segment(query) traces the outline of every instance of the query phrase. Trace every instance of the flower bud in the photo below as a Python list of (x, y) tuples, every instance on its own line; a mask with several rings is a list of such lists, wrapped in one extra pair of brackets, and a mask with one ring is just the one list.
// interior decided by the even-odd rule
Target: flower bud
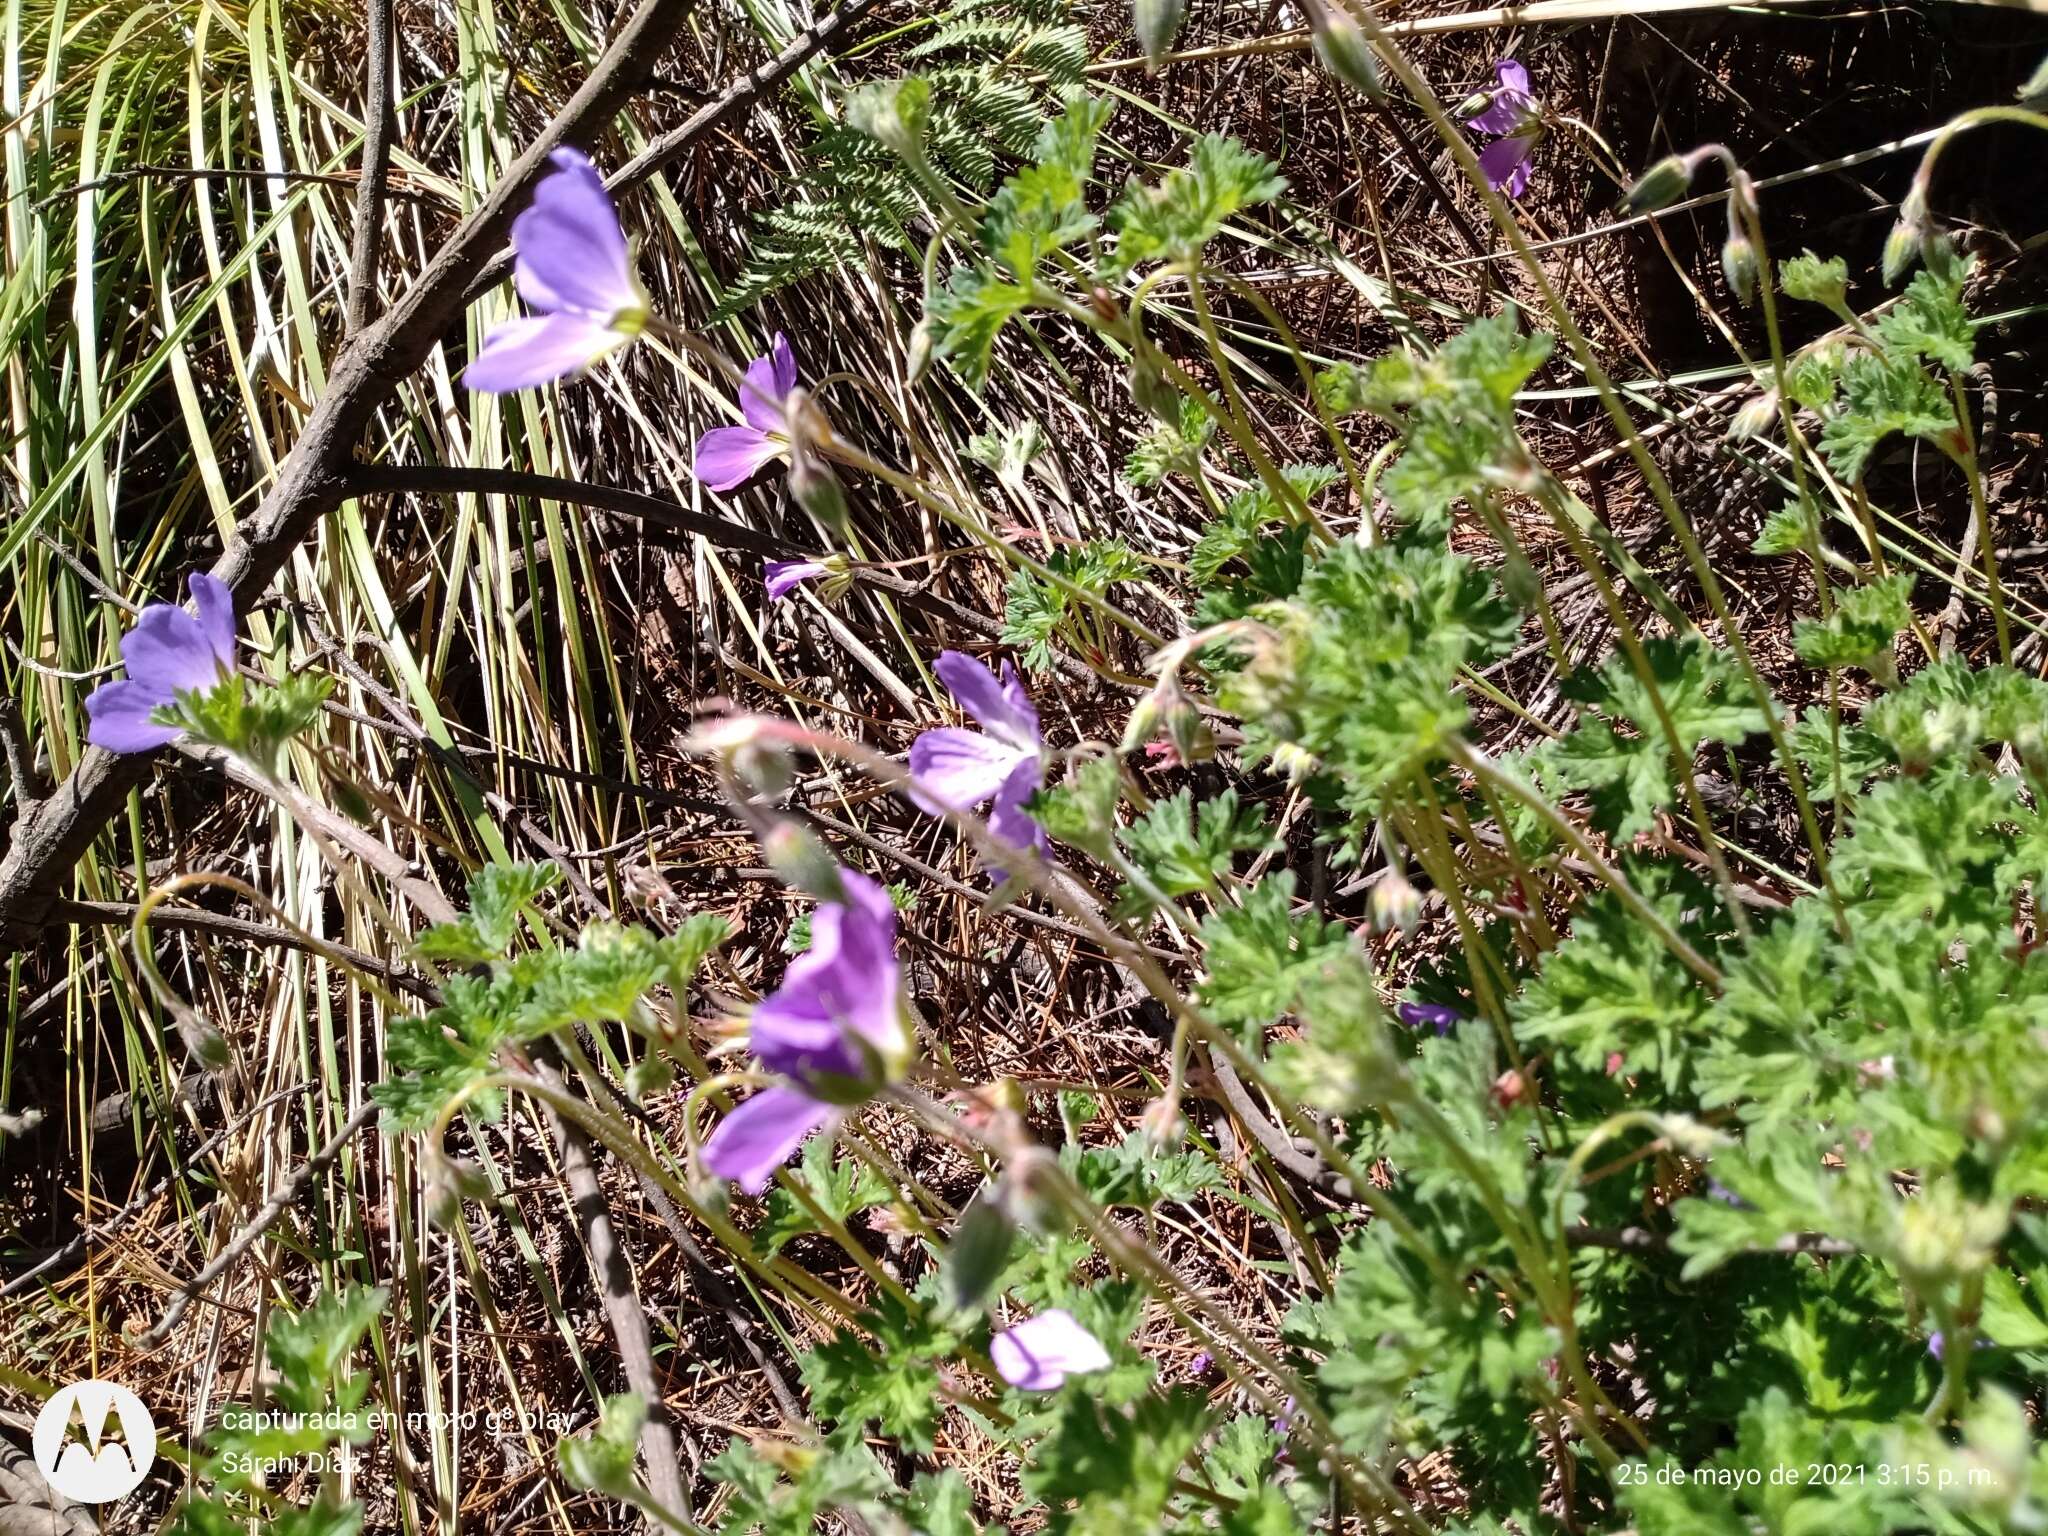
[(1176, 1150), (1184, 1143), (1186, 1124), (1177, 1107), (1170, 1099), (1162, 1097), (1149, 1103), (1140, 1118), (1140, 1130), (1148, 1149), (1155, 1153)]
[(1900, 206), (1898, 219), (1885, 242), (1882, 258), (1882, 278), (1888, 286), (1895, 285), (1920, 258), (1924, 247), (1933, 234), (1933, 226), (1927, 210), (1927, 188), (1922, 178), (1918, 175)]
[(1731, 211), (1730, 231), (1721, 251), (1722, 268), (1730, 290), (1742, 304), (1748, 305), (1754, 301), (1759, 271), (1759, 264), (1756, 249), (1746, 233), (1737, 224)]
[(1317, 0), (1304, 0), (1315, 55), (1329, 73), (1358, 90), (1370, 100), (1379, 101), (1385, 97), (1376, 58), (1361, 28), (1348, 12), (1323, 5)]
[(1149, 415), (1170, 428), (1177, 429), (1180, 423), (1179, 395), (1156, 364), (1141, 363), (1134, 357), (1127, 378), (1135, 402)]
[(930, 319), (926, 317), (919, 320), (913, 328), (908, 339), (906, 362), (906, 383), (914, 385), (921, 381), (929, 370), (933, 359), (933, 342)]
[(1171, 48), (1180, 28), (1185, 9), (1184, 0), (1132, 0), (1133, 29), (1147, 62), (1148, 71), (1156, 74)]
[(1739, 441), (1754, 438), (1767, 430), (1779, 418), (1780, 402), (1776, 389), (1764, 391), (1741, 406), (1733, 416), (1727, 434), (1728, 440)]
[(1398, 868), (1390, 871), (1389, 877), (1373, 887), (1369, 900), (1370, 925), (1373, 931), (1384, 933), (1399, 930), (1404, 936), (1412, 933), (1419, 919), (1421, 904), (1421, 894)]
[(793, 781), (793, 771), (786, 751), (777, 743), (752, 740), (736, 745), (727, 756), (732, 772), (750, 795), (765, 801), (779, 801), (788, 791)]
[(824, 902), (847, 904), (849, 898), (840, 878), (840, 865), (823, 843), (804, 826), (792, 820), (778, 820), (762, 839), (763, 850), (770, 865), (787, 884)]
[(957, 1313), (969, 1313), (978, 1307), (1007, 1264), (1019, 1228), (1004, 1181), (985, 1187), (961, 1214), (941, 1264), (942, 1299), (946, 1308)]
[(2032, 73), (2016, 92), (2016, 99), (2023, 108), (2038, 111), (2048, 107), (2048, 57), (2044, 57)]
[(650, 1097), (666, 1091), (674, 1084), (676, 1075), (673, 1063), (663, 1054), (655, 1052), (636, 1062), (626, 1075), (626, 1089), (635, 1103), (643, 1103)]
[(848, 523), (848, 510), (843, 490), (829, 463), (810, 451), (794, 445), (788, 483), (791, 494), (799, 506), (826, 528), (834, 532), (843, 532)]
[(1693, 164), (1687, 157), (1675, 154), (1665, 157), (1646, 170), (1630, 185), (1624, 196), (1625, 208), (1632, 214), (1642, 214), (1670, 206), (1689, 190), (1693, 174)]
[(1315, 754), (1293, 742), (1280, 742), (1271, 751), (1271, 761), (1275, 772), (1298, 784), (1321, 770), (1321, 761)]
[(869, 84), (853, 92), (846, 100), (846, 121), (909, 162), (920, 163), (924, 160), (924, 141), (930, 113), (930, 83), (919, 76), (910, 76), (902, 79)]

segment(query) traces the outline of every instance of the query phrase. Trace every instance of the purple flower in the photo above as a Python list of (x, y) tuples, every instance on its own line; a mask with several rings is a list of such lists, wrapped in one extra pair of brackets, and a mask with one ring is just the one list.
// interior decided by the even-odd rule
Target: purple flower
[(778, 332), (768, 353), (749, 364), (739, 395), (740, 410), (747, 425), (715, 428), (704, 433), (696, 443), (693, 473), (707, 488), (717, 491), (731, 490), (750, 479), (767, 464), (787, 452), (788, 441), (783, 405), (798, 383), (797, 365), (786, 336)]
[(153, 723), (152, 715), (184, 692), (206, 692), (235, 672), (235, 624), (232, 596), (225, 584), (202, 572), (188, 578), (197, 617), (174, 603), (147, 604), (120, 645), (128, 679), (101, 685), (86, 699), (89, 743), (120, 753), (150, 751), (174, 741), (181, 733), (177, 727)]
[(1519, 198), (1526, 190), (1530, 177), (1529, 157), (1543, 132), (1541, 106), (1530, 93), (1530, 79), (1526, 68), (1514, 59), (1501, 59), (1495, 67), (1498, 85), (1490, 94), (1489, 106), (1469, 119), (1468, 126), (1484, 133), (1503, 135), (1479, 153), (1479, 164), (1490, 186), (1497, 191), (1504, 189), (1510, 198)]
[(978, 659), (949, 650), (935, 659), (934, 670), (957, 702), (984, 727), (981, 732), (948, 726), (923, 732), (912, 745), (908, 763), (916, 788), (913, 799), (930, 814), (939, 810), (966, 811), (992, 800), (988, 826), (995, 836), (1019, 849), (1049, 850), (1047, 835), (1022, 809), (1043, 782), (1043, 746), (1038, 715), (1012, 663), (1004, 661), (1001, 681)]
[(1061, 1386), (1069, 1375), (1105, 1370), (1112, 1361), (1100, 1342), (1063, 1309), (1049, 1309), (993, 1336), (989, 1355), (1001, 1378), (1011, 1386), (1023, 1391), (1052, 1391)]
[(748, 1194), (759, 1194), (805, 1138), (844, 1108), (864, 1101), (906, 1067), (912, 1043), (901, 1005), (901, 972), (895, 953), (896, 919), (887, 891), (866, 877), (844, 868), (838, 872), (845, 902), (822, 902), (812, 916), (812, 947), (789, 965), (781, 987), (754, 1007), (749, 1042), (760, 1065), (786, 1081), (755, 1094), (721, 1122), (705, 1149), (705, 1164), (715, 1176), (736, 1181)]
[(1439, 1036), (1447, 1035), (1455, 1024), (1464, 1018), (1457, 1010), (1444, 1005), (1403, 1001), (1397, 1008), (1397, 1016), (1402, 1023), (1412, 1028), (1431, 1026)]
[(515, 287), (533, 313), (495, 328), (462, 377), (471, 389), (494, 393), (520, 390), (579, 372), (638, 335), (648, 320), (648, 301), (637, 280), (613, 202), (591, 160), (579, 151), (564, 145), (549, 154), (555, 169), (537, 184), (532, 204), (514, 221)]
[(802, 584), (828, 573), (828, 565), (817, 561), (797, 562), (766, 562), (764, 576), (767, 595), (771, 601), (781, 601)]

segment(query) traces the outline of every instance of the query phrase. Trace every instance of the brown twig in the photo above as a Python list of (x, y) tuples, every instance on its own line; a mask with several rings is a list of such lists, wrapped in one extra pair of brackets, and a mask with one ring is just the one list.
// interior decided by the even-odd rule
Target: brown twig
[[(736, 78), (678, 127), (655, 140), (606, 180), (607, 189), (617, 195), (633, 188), (685, 154), (712, 129), (759, 100), (795, 72), (877, 4), (879, 0), (848, 0), (847, 4), (796, 35), (781, 54)], [(472, 299), (504, 279), (511, 269), (512, 254), (502, 250), (492, 258), (476, 278), (468, 294)], [(639, 83), (654, 77), (651, 70)]]
[[(34, 1267), (0, 1285), (0, 1300), (32, 1289), (39, 1278), (55, 1268), (61, 1268), (83, 1254), (90, 1243), (106, 1234), (113, 1226), (153, 1202), (185, 1172), (177, 1168), (99, 1222), (86, 1225), (67, 1243), (37, 1262)], [(225, 1137), (247, 1126), (274, 1105), (309, 1092), (317, 1085), (311, 1082), (280, 1090), (264, 1099), (248, 1112), (222, 1126), (187, 1154), (183, 1160), (188, 1166), (209, 1154)]]
[[(151, 929), (183, 930), (285, 948), (343, 963), (430, 1003), (439, 1001), (438, 988), (399, 964), (330, 940), (317, 940), (268, 924), (200, 908), (163, 906), (152, 910), (149, 921)], [(54, 906), (51, 921), (124, 926), (132, 923), (139, 908), (135, 903), (103, 901), (63, 900)]]
[(392, 58), (395, 42), (392, 0), (367, 0), (367, 46), (365, 126), (360, 179), (357, 192), (345, 320), (347, 335), (354, 336), (368, 325), (376, 294), (390, 149), (396, 117), (392, 96)]
[[(695, 0), (643, 0), (577, 92), (384, 315), (345, 344), (334, 361), (325, 391), (259, 507), (239, 528), (212, 573), (228, 585), (239, 609), (253, 604), (323, 515), (346, 498), (346, 470), (374, 414), (428, 355), (462, 312), (470, 286), (503, 242), (550, 150), (565, 142), (590, 142), (608, 125), (661, 55), (695, 5)], [(152, 754), (116, 754), (94, 746), (85, 752), (63, 785), (19, 820), (0, 870), (0, 953), (24, 944), (47, 922), (59, 885), (150, 770)]]
[(201, 1272), (179, 1289), (160, 1321), (144, 1336), (143, 1345), (153, 1347), (169, 1335), (193, 1300), (239, 1259), (291, 1206), (315, 1175), (338, 1156), (352, 1138), (370, 1124), (380, 1112), (376, 1103), (364, 1104), (270, 1196), (252, 1220), (240, 1230)]

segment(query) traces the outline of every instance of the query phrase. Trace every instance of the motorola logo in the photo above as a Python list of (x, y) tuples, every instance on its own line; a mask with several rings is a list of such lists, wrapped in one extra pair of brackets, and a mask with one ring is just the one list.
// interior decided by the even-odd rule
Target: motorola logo
[(88, 1379), (59, 1389), (46, 1403), (37, 1417), (32, 1436), (34, 1459), (43, 1476), (56, 1491), (74, 1502), (89, 1504), (110, 1502), (124, 1497), (141, 1483), (155, 1459), (157, 1435), (148, 1409), (134, 1393), (118, 1383)]

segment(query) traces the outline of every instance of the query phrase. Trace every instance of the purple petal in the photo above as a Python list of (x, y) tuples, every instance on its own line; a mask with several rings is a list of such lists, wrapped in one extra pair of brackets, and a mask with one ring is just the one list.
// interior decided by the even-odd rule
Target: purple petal
[(1034, 748), (1042, 746), (1042, 733), (1038, 713), (1013, 662), (1005, 657), (1001, 672), (1003, 696), (1012, 713)]
[(1531, 79), (1525, 67), (1515, 59), (1507, 58), (1498, 61), (1495, 67), (1496, 75), (1500, 88), (1527, 98), (1531, 93)]
[(495, 327), (462, 376), (466, 387), (488, 393), (504, 393), (532, 387), (580, 372), (628, 339), (596, 320), (572, 313), (517, 318)]
[(1483, 132), (1493, 134), (1510, 134), (1522, 129), (1537, 112), (1532, 98), (1513, 92), (1499, 91), (1494, 93), (1489, 107), (1465, 120), (1468, 127)]
[(901, 974), (895, 952), (896, 918), (886, 890), (865, 876), (842, 868), (840, 878), (848, 903), (822, 902), (812, 917), (812, 946), (788, 966), (782, 985), (754, 1009), (750, 1033), (753, 1051), (769, 1069), (800, 1080), (821, 1075), (859, 1080), (866, 1076), (869, 1064), (854, 1036), (887, 1059), (901, 1054), (906, 1043), (900, 1004)]
[(235, 618), (232, 594), (226, 584), (208, 573), (193, 573), (187, 581), (203, 633), (216, 660), (223, 669), (232, 670), (235, 662)]
[(1023, 1391), (1047, 1391), (1057, 1389), (1070, 1374), (1082, 1374), (1106, 1369), (1112, 1363), (1106, 1349), (1068, 1312), (1061, 1309), (1050, 1309), (993, 1336), (989, 1355), (1003, 1381)]
[(731, 490), (747, 482), (764, 467), (782, 455), (784, 445), (751, 426), (733, 426), (712, 429), (703, 434), (697, 441), (692, 472), (703, 485), (715, 491)]
[(153, 691), (159, 704), (168, 702), (176, 691), (209, 690), (220, 680), (221, 666), (204, 623), (181, 607), (169, 604), (146, 605), (135, 625), (120, 643), (129, 678)]
[(1003, 683), (983, 662), (964, 653), (949, 650), (936, 657), (933, 669), (956, 701), (992, 735), (1009, 745), (1036, 753), (1041, 745), (1038, 717), (1013, 669), (1007, 668)]
[(1397, 1016), (1402, 1023), (1410, 1027), (1433, 1027), (1439, 1036), (1447, 1035), (1455, 1024), (1461, 1021), (1463, 1016), (1455, 1009), (1439, 1004), (1403, 1002), (1398, 1005)]
[(769, 353), (755, 359), (749, 366), (738, 397), (742, 415), (748, 424), (763, 432), (781, 432), (784, 426), (783, 402), (797, 384), (797, 372), (793, 353), (785, 336), (778, 331)]
[(89, 718), (88, 743), (119, 753), (148, 752), (176, 740), (178, 730), (151, 723), (150, 714), (169, 700), (135, 679), (103, 684), (85, 699), (85, 707)]
[(1022, 760), (1035, 762), (1035, 756), (981, 733), (955, 727), (942, 727), (923, 732), (912, 744), (908, 764), (917, 790), (912, 799), (929, 815), (944, 810), (965, 811), (995, 797)]
[(772, 361), (776, 393), (778, 398), (787, 396), (798, 384), (798, 371), (792, 348), (785, 334), (778, 331), (771, 346), (770, 357)]
[(629, 253), (612, 200), (592, 162), (576, 150), (564, 147), (551, 152), (555, 170), (536, 185), (532, 204), (514, 221), (515, 284), (528, 305), (543, 312), (572, 311), (606, 322), (622, 309), (639, 308), (643, 302), (634, 281)]
[(857, 1082), (867, 1075), (867, 1063), (842, 1022), (820, 1007), (814, 987), (786, 985), (754, 1007), (749, 1026), (749, 1044), (757, 1059), (765, 1069), (803, 1084), (822, 1078), (838, 1078)]
[(766, 562), (764, 576), (767, 595), (771, 601), (779, 601), (786, 597), (799, 585), (826, 573), (827, 568), (822, 562), (807, 561), (803, 562)]
[(1049, 851), (1049, 840), (1045, 832), (1024, 810), (1025, 805), (1042, 785), (1043, 766), (1035, 756), (1022, 760), (1005, 780), (994, 799), (989, 818), (990, 833), (1008, 844), (1023, 850), (1034, 850), (1043, 855)]
[(704, 1150), (705, 1166), (717, 1177), (734, 1181), (749, 1195), (759, 1195), (807, 1136), (830, 1119), (832, 1108), (788, 1087), (776, 1086), (758, 1092), (721, 1121)]
[(1529, 173), (1527, 162), (1535, 141), (1532, 135), (1518, 135), (1497, 140), (1480, 152), (1478, 158), (1481, 169), (1491, 187), (1497, 190), (1505, 188), (1510, 199), (1519, 197), (1526, 188)]

